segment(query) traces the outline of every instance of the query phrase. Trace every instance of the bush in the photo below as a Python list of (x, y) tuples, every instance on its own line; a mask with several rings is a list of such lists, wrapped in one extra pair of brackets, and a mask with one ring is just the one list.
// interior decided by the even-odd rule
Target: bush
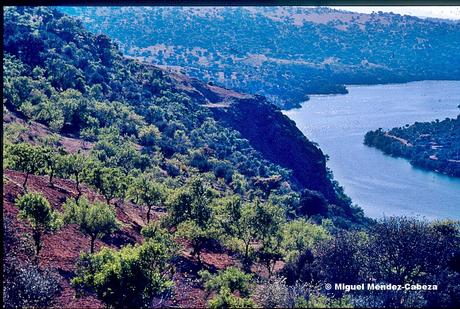
[(7, 308), (30, 308), (34, 307), (38, 308), (49, 307), (54, 299), (60, 291), (57, 276), (49, 271), (42, 271), (36, 266), (27, 266), (16, 269), (16, 275), (5, 283), (3, 288), (4, 298), (4, 306)]
[(46, 198), (40, 193), (27, 193), (16, 200), (16, 205), (19, 209), (19, 218), (23, 219), (29, 222), (29, 223), (32, 228), (32, 235), (35, 245), (37, 262), (42, 245), (42, 241), (41, 241), (43, 234), (56, 230), (61, 224), (61, 219), (51, 206)]
[(213, 291), (219, 291), (223, 289), (228, 289), (232, 293), (238, 291), (240, 296), (246, 297), (250, 295), (252, 288), (252, 274), (246, 274), (235, 267), (229, 267), (215, 275), (211, 275), (208, 271), (200, 271), (200, 275), (204, 283), (205, 288), (208, 292)]
[(296, 299), (301, 295), (302, 295), (300, 289), (295, 287), (286, 285), (285, 283), (285, 279), (280, 277), (275, 277), (270, 281), (257, 287), (254, 298), (261, 307), (266, 308), (295, 308)]
[(320, 192), (304, 189), (301, 194), (300, 203), (298, 211), (298, 216), (307, 216), (309, 217), (315, 215), (320, 215), (325, 216), (328, 210), (326, 198)]
[(168, 296), (174, 283), (170, 280), (171, 272), (169, 261), (172, 257), (173, 249), (166, 244), (153, 240), (149, 240), (140, 245), (122, 247), (119, 251), (109, 248), (105, 248), (93, 255), (85, 253), (82, 254), (77, 264), (76, 276), (72, 281), (79, 294), (86, 289), (93, 291), (108, 305), (118, 308), (145, 308), (149, 306), (153, 297), (160, 296)]
[(319, 225), (312, 224), (303, 219), (297, 219), (289, 222), (283, 226), (283, 239), (281, 244), (284, 252), (285, 258), (288, 261), (293, 261), (307, 249), (312, 249), (314, 245), (323, 240), (331, 238), (325, 228)]
[(101, 202), (90, 203), (86, 198), (83, 198), (78, 201), (74, 200), (69, 200), (63, 205), (64, 215), (64, 219), (67, 223), (76, 224), (78, 225), (81, 232), (90, 237), (90, 253), (94, 253), (94, 243), (97, 238), (101, 238), (106, 235), (110, 234), (119, 228), (120, 224), (116, 219), (115, 211), (111, 206)]
[(243, 298), (238, 297), (232, 294), (227, 288), (224, 288), (219, 291), (217, 295), (208, 302), (208, 306), (211, 308), (255, 308), (255, 305), (253, 301), (249, 299)]
[(149, 147), (153, 146), (157, 143), (160, 138), (160, 132), (157, 127), (153, 125), (149, 125), (149, 126), (144, 127), (140, 130), (139, 135), (139, 140), (141, 145)]
[(211, 168), (211, 164), (209, 162), (207, 157), (203, 154), (199, 152), (194, 152), (191, 156), (190, 163), (189, 161), (190, 166), (198, 168), (200, 172), (207, 172)]

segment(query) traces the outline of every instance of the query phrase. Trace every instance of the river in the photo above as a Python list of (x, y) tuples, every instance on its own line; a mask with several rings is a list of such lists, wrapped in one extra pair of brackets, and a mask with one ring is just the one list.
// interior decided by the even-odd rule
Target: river
[(460, 104), (460, 81), (422, 81), (400, 84), (361, 86), (353, 85), (347, 86), (349, 93), (345, 95), (314, 95), (298, 109), (283, 112), (295, 122), (299, 129), (312, 141), (317, 143), (324, 153), (329, 156), (328, 166), (333, 171), (334, 177), (344, 188), (347, 195), (358, 205), (363, 208), (366, 215), (375, 218), (394, 215), (403, 215), (423, 217), (429, 219), (443, 219), (447, 218), (460, 220), (460, 179), (413, 167), (406, 159), (388, 156), (379, 150), (364, 145), (363, 140), (366, 132), (377, 128), (390, 129), (397, 126), (438, 119), (442, 120), (447, 117), (456, 117), (460, 112), (457, 106)]

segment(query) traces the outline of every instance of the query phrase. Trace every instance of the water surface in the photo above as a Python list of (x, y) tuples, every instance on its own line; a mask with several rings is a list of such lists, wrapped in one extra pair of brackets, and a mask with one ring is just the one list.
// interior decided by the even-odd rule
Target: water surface
[(362, 86), (348, 86), (349, 95), (323, 95), (311, 96), (310, 100), (304, 103), (300, 109), (285, 111), (285, 114), (295, 121), (299, 129), (311, 140), (319, 144), (320, 148), (329, 156), (328, 166), (332, 169), (335, 177), (355, 203), (364, 209), (366, 215), (373, 217), (396, 215), (407, 215), (425, 217), (430, 219), (445, 218), (460, 219), (460, 179), (450, 177), (411, 166), (407, 159), (389, 157), (379, 150), (363, 145), (364, 136), (367, 131), (379, 128), (388, 129), (416, 122), (442, 120), (447, 117), (456, 117), (460, 111), (457, 107), (460, 103), (460, 81), (423, 81), (401, 84)]

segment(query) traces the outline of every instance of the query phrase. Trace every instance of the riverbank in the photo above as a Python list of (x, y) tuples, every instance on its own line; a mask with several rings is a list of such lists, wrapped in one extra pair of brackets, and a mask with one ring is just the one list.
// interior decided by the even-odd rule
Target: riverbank
[(317, 143), (323, 152), (329, 156), (328, 168), (332, 170), (334, 177), (344, 188), (346, 194), (359, 206), (364, 209), (366, 215), (375, 218), (392, 215), (422, 216), (434, 219), (460, 219), (460, 212), (458, 207), (460, 192), (460, 179), (413, 167), (406, 159), (386, 156), (379, 150), (363, 145), (363, 138), (366, 132), (380, 128), (385, 130), (414, 123), (457, 116), (460, 99), (460, 81), (422, 81), (402, 84), (369, 85), (348, 85), (349, 95), (315, 95), (299, 109), (282, 112), (296, 122), (298, 128), (312, 141)]
[(417, 122), (411, 126), (394, 128), (385, 132), (381, 130), (370, 131), (365, 134), (364, 145), (377, 148), (387, 154), (408, 159), (413, 166), (430, 170), (439, 173), (454, 177), (460, 177), (460, 119), (458, 115), (457, 118), (453, 119), (448, 118), (442, 121), (422, 122), (424, 123)]

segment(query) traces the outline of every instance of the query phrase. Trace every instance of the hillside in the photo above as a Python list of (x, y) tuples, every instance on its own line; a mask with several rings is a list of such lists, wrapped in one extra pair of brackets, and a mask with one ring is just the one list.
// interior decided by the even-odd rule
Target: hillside
[[(278, 109), (263, 98), (211, 85), (196, 79), (124, 57), (108, 36), (89, 33), (79, 21), (52, 8), (42, 7), (6, 7), (4, 11), (3, 102), (3, 303), (6, 308), (154, 308), (162, 307), (209, 308), (380, 307), (458, 307), (460, 228), (458, 222), (396, 217), (373, 220), (365, 217), (362, 210), (353, 204), (326, 169), (324, 155)], [(364, 282), (373, 277), (384, 284), (396, 282), (429, 282), (440, 287), (438, 291), (375, 294), (366, 291), (344, 295), (343, 291), (323, 289), (328, 282)]]
[[(57, 297), (54, 301), (54, 306), (62, 308), (104, 308), (104, 304), (93, 295), (86, 295), (75, 299), (75, 292), (70, 283), (70, 279), (74, 276), (75, 267), (81, 252), (87, 250), (88, 241), (84, 234), (74, 225), (70, 225), (51, 235), (45, 235), (43, 253), (40, 260), (40, 267), (52, 271), (58, 279), (60, 287)], [(6, 246), (10, 245), (4, 253), (8, 253), (7, 260), (14, 264), (15, 268), (26, 267), (32, 257), (28, 250), (28, 240), (22, 235), (30, 233), (30, 228), (25, 224), (17, 219), (18, 209), (14, 205), (15, 200), (22, 194), (21, 184), (24, 177), (23, 173), (8, 170), (3, 173), (6, 181), (3, 192), (3, 214), (4, 226), (7, 239), (15, 239), (15, 244), (7, 243)], [(205, 305), (206, 294), (201, 287), (194, 282), (198, 279), (196, 262), (190, 255), (191, 248), (186, 245), (180, 256), (175, 262), (176, 271), (175, 278), (177, 288), (171, 299), (159, 306), (200, 307)], [(143, 238), (140, 232), (145, 223), (145, 212), (141, 206), (126, 202), (123, 207), (117, 208), (117, 218), (126, 225), (122, 230), (109, 237), (96, 241), (96, 248), (108, 247), (117, 248), (129, 244), (140, 242)], [(49, 186), (47, 177), (39, 176), (32, 176), (30, 180), (29, 191), (41, 191), (56, 209), (61, 209), (62, 202), (71, 197), (77, 195), (74, 182), (62, 179), (56, 179), (53, 187)], [(237, 260), (226, 252), (220, 252), (204, 251), (203, 256), (203, 264), (210, 269), (216, 270), (237, 264)], [(84, 194), (96, 200), (103, 200), (103, 196), (85, 187)], [(165, 214), (160, 210), (154, 212), (154, 219)]]
[[(103, 127), (109, 128), (116, 124), (121, 135), (138, 137), (143, 126), (153, 124), (163, 133), (156, 144), (161, 148), (161, 152), (168, 160), (176, 153), (181, 155), (189, 152), (188, 147), (198, 150), (206, 145), (219, 147), (211, 134), (198, 139), (192, 135), (206, 135), (202, 128), (208, 124), (213, 114), (205, 104), (211, 102), (249, 100), (263, 102), (263, 99), (208, 85), (179, 74), (168, 75), (164, 70), (124, 58), (105, 35), (93, 36), (85, 33), (77, 21), (64, 16), (59, 20), (41, 24), (12, 29), (13, 17), (5, 23), (5, 51), (12, 55), (20, 55), (20, 59), (6, 57), (6, 107), (49, 126), (56, 132), (69, 133), (93, 142)], [(244, 139), (239, 139), (237, 131), (227, 130), (223, 134), (230, 134), (233, 139), (225, 142), (231, 151), (224, 149), (215, 149), (212, 157), (230, 162), (248, 177), (260, 176), (265, 177), (275, 174), (282, 174), (291, 179), (294, 187), (320, 190), (332, 203), (339, 203), (333, 191), (331, 182), (327, 177), (324, 155), (304, 137), (302, 133), (278, 110), (266, 107), (262, 113), (278, 122), (280, 127), (287, 123), (289, 128), (280, 135), (300, 137), (291, 141), (293, 149), (312, 148), (308, 153), (295, 151), (289, 154), (297, 159), (291, 163), (282, 158), (285, 154), (279, 150), (261, 147), (261, 139), (266, 132), (258, 131), (243, 137), (248, 139), (252, 147), (246, 147)], [(8, 89), (17, 87), (14, 78), (10, 79), (9, 70), (15, 74), (26, 87), (18, 91)], [(289, 171), (265, 161), (265, 157), (293, 171), (292, 178)], [(189, 143), (180, 143), (175, 137), (180, 132)], [(63, 93), (61, 101), (55, 92), (50, 91), (50, 86)], [(56, 110), (52, 108), (54, 102), (64, 107)], [(246, 114), (240, 121), (252, 119), (250, 114)], [(84, 104), (67, 106), (81, 99)], [(51, 85), (44, 83), (48, 75), (51, 80)], [(24, 71), (29, 71), (30, 77), (24, 77)], [(217, 127), (221, 126), (221, 122), (211, 122)], [(264, 166), (264, 171), (259, 174), (259, 166)], [(115, 112), (107, 113), (113, 105)], [(307, 175), (305, 169), (314, 172)], [(30, 90), (35, 86), (42, 89)], [(19, 66), (20, 72), (14, 71)], [(52, 47), (54, 52), (48, 52)], [(297, 166), (299, 162), (303, 168)]]
[(446, 174), (450, 176), (460, 177), (460, 115), (455, 119), (451, 119), (447, 118), (442, 121), (437, 120), (432, 122), (417, 122), (409, 126), (394, 128), (385, 132), (381, 130), (371, 131), (366, 134), (364, 144), (375, 147), (390, 155), (407, 158), (415, 166)]
[(77, 17), (93, 32), (106, 34), (115, 39), (125, 55), (163, 66), (215, 84), (245, 92), (263, 95), (282, 108), (296, 107), (311, 94), (324, 93), (347, 93), (344, 84), (373, 84), (402, 82), (427, 79), (460, 79), (460, 34), (458, 22), (418, 18), (387, 13), (361, 14), (324, 8), (288, 7), (228, 7), (206, 8), (152, 7), (63, 7), (59, 9)]

